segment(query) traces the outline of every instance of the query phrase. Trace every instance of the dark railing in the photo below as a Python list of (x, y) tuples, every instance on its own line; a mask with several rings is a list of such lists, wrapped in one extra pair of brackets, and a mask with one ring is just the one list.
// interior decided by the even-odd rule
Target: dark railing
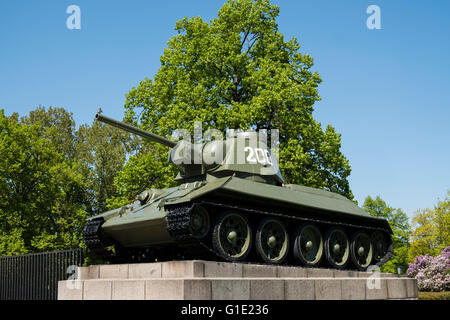
[(58, 281), (67, 279), (75, 270), (69, 266), (81, 266), (83, 259), (83, 249), (73, 249), (71, 250), (39, 253), (16, 256), (0, 257), (0, 300), (57, 300)]

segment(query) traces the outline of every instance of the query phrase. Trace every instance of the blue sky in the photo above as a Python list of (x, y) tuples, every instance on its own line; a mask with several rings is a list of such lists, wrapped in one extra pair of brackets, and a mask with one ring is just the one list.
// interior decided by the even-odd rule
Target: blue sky
[[(367, 195), (380, 195), (390, 206), (403, 209), (410, 217), (416, 209), (434, 206), (439, 198), (443, 200), (450, 187), (450, 40), (450, 1), (365, 0), (329, 1), (321, 0), (313, 1), (271, 0), (280, 7), (279, 28), (288, 40), (295, 35), (302, 47), (300, 52), (310, 54), (315, 60), (314, 70), (318, 71), (324, 81), (318, 89), (323, 100), (315, 105), (314, 117), (325, 126), (331, 123), (342, 136), (342, 150), (350, 162), (352, 173), (349, 179), (352, 191), (361, 205)], [(179, 0), (154, 1), (54, 0), (29, 1), (21, 0), (0, 0), (0, 106), (8, 115), (15, 111), (24, 116), (38, 105), (63, 107), (72, 112), (77, 125), (91, 122), (99, 105), (108, 116), (122, 118), (126, 93), (146, 77), (152, 78), (160, 66), (159, 58), (169, 38), (173, 35), (175, 22), (184, 17), (200, 16), (207, 21), (215, 17), (224, 1), (210, 0), (183, 1)], [(378, 5), (381, 10), (381, 30), (369, 30), (366, 26), (367, 15), (366, 10), (369, 5)], [(81, 30), (68, 30), (66, 8), (73, 3), (81, 8)]]

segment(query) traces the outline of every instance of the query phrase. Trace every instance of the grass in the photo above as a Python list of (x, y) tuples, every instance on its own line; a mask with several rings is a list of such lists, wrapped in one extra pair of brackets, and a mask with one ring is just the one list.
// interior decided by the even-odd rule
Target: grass
[(450, 300), (450, 291), (445, 291), (443, 292), (419, 292), (419, 300)]

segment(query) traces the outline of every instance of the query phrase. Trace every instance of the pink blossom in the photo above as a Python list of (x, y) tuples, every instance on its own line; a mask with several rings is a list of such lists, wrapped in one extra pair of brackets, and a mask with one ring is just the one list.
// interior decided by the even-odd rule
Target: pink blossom
[(441, 291), (450, 290), (450, 247), (446, 247), (442, 252), (442, 254), (435, 257), (427, 255), (416, 257), (414, 263), (410, 263), (407, 272), (408, 277), (417, 278), (419, 290), (426, 291)]

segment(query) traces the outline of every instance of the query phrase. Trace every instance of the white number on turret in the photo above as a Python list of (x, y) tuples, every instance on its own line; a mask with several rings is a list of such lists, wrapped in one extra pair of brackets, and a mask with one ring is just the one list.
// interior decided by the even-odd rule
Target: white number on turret
[(268, 150), (266, 149), (258, 148), (246, 147), (243, 152), (249, 152), (248, 156), (247, 157), (247, 162), (254, 164), (258, 163), (264, 165), (268, 165), (266, 164), (272, 165), (273, 163), (271, 159), (271, 157)]

